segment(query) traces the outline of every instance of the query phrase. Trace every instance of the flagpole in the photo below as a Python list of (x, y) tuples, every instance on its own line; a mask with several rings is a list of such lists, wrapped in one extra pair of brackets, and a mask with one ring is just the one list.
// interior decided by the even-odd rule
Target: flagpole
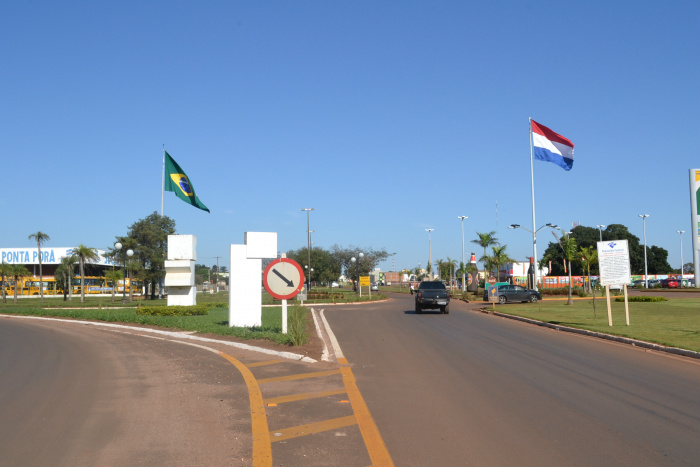
[(165, 170), (165, 154), (164, 145), (163, 143), (163, 147), (162, 168), (162, 173), (161, 194), (161, 217), (163, 216), (164, 198), (164, 192)]
[(535, 208), (534, 176), (533, 151), (532, 122), (531, 116), (529, 119), (529, 129), (530, 133), (529, 137), (530, 141), (531, 171), (531, 184), (532, 206), (532, 228), (533, 242), (534, 280), (533, 289), (538, 290), (537, 286), (538, 274), (538, 263), (536, 243), (536, 231)]

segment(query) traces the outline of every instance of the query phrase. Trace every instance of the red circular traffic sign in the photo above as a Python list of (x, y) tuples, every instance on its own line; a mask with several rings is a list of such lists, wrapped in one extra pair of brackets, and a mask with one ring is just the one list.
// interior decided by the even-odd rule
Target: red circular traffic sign
[(492, 276), (488, 278), (488, 282), (491, 286), (492, 285), (496, 284), (497, 281), (495, 277)]
[(282, 300), (290, 299), (294, 297), (303, 289), (305, 277), (301, 266), (294, 260), (287, 258), (279, 258), (274, 260), (268, 265), (263, 274), (263, 283), (266, 290), (275, 298)]

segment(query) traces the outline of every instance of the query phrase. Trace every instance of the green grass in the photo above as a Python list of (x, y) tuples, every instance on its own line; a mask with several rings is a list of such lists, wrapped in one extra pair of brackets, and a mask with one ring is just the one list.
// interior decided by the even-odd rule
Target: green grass
[[(136, 313), (137, 299), (131, 304), (122, 305), (120, 299), (114, 302), (108, 297), (86, 297), (86, 302), (81, 304), (79, 297), (74, 297), (72, 302), (64, 301), (60, 298), (46, 298), (43, 304), (37, 299), (20, 299), (15, 305), (9, 297), (7, 303), (0, 302), (0, 314), (7, 314), (41, 316), (120, 323), (131, 323), (141, 325), (152, 325), (174, 330), (191, 331), (203, 334), (215, 334), (249, 340), (265, 339), (278, 344), (291, 345), (302, 340), (297, 336), (282, 333), (282, 314), (281, 307), (263, 307), (262, 312), (262, 326), (249, 328), (228, 327), (228, 292), (217, 294), (197, 294), (197, 304), (210, 303), (220, 303), (224, 305), (210, 310), (208, 315), (192, 316), (158, 316), (140, 315)], [(160, 305), (167, 306), (167, 300), (145, 300), (140, 303), (149, 306)]]
[(549, 323), (615, 335), (700, 352), (700, 300), (696, 298), (673, 298), (663, 302), (629, 302), (630, 325), (626, 326), (624, 303), (611, 301), (611, 310), (613, 326), (609, 326), (606, 299), (596, 298), (596, 317), (594, 317), (593, 299), (575, 300), (573, 305), (566, 305), (566, 301), (541, 301), (536, 304), (518, 304), (496, 305), (496, 311), (508, 314), (525, 317)]

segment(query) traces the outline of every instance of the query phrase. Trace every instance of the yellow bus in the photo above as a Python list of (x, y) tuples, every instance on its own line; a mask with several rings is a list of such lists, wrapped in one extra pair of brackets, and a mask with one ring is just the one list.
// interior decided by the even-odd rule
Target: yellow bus
[[(39, 278), (33, 277), (19, 277), (17, 283), (17, 295), (39, 295), (41, 282)], [(62, 295), (64, 290), (57, 286), (55, 278), (51, 277), (43, 277), (43, 291), (44, 295)], [(5, 290), (7, 296), (14, 296), (15, 282), (14, 280), (5, 280)]]
[[(85, 294), (111, 294), (113, 286), (112, 282), (107, 282), (105, 278), (101, 276), (85, 276)], [(40, 279), (36, 277), (19, 277), (17, 283), (17, 296), (40, 295)], [(43, 277), (43, 295), (63, 295), (63, 289), (58, 286), (54, 277)], [(125, 284), (127, 284), (126, 293), (140, 294), (141, 287), (139, 281), (127, 279)], [(15, 284), (15, 280), (6, 278), (5, 283), (5, 291), (7, 296), (14, 296)], [(81, 288), (81, 281), (80, 276), (75, 276), (71, 282), (74, 295), (79, 295)], [(115, 293), (123, 293), (124, 289), (124, 280), (119, 280), (117, 286)]]

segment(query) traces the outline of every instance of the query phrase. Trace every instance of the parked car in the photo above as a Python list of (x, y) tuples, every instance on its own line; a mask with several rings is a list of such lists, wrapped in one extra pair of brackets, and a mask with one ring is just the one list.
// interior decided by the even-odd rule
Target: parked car
[(338, 282), (332, 282), (331, 285), (332, 288), (338, 288), (339, 286)]
[(379, 287), (378, 283), (374, 283), (370, 285), (370, 290), (373, 291), (379, 291)]
[[(499, 285), (497, 291), (499, 303), (514, 302), (530, 302), (535, 303), (543, 298), (538, 291), (530, 289), (517, 285)], [(484, 301), (488, 301), (488, 287), (484, 292)]]

